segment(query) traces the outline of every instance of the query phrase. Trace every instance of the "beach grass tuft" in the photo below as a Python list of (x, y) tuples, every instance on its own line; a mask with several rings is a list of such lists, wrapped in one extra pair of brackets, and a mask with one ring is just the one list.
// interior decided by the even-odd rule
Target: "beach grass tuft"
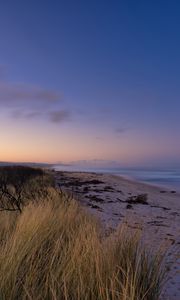
[[(122, 226), (106, 237), (97, 219), (91, 215), (71, 197), (64, 193), (60, 193), (49, 181), (44, 188), (39, 187), (38, 194), (40, 201), (27, 201), (21, 212), (4, 211), (0, 213), (0, 299), (5, 300), (24, 299), (81, 300), (158, 300), (160, 295), (164, 277), (163, 254), (159, 252), (153, 253), (143, 246), (139, 233), (133, 235), (128, 228)], [(31, 188), (33, 193), (37, 192), (37, 186), (33, 187), (31, 180)]]

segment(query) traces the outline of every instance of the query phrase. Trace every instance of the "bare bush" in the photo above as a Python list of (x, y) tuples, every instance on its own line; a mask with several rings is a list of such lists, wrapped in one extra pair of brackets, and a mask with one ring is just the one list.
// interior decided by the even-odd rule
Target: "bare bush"
[(23, 197), (25, 197), (25, 189), (26, 183), (30, 181), (33, 178), (40, 176), (42, 177), (44, 173), (42, 169), (37, 169), (28, 167), (20, 166), (9, 166), (7, 167), (1, 167), (0, 170), (0, 211), (5, 211), (3, 210), (12, 211), (17, 211), (22, 212), (23, 202)]

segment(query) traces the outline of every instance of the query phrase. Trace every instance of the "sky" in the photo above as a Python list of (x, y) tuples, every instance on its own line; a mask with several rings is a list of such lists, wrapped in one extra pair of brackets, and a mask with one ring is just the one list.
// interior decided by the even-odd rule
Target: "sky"
[(20, 1), (1, 0), (0, 5), (0, 161), (18, 161), (47, 162), (52, 163), (61, 162), (65, 163), (75, 161), (99, 162), (105, 164), (111, 164), (129, 165), (150, 163), (154, 164), (166, 162), (176, 164), (180, 163), (180, 47), (180, 1), (163, 1), (97, 0), (85, 1), (81, 0), (51, 1), (42, 0)]

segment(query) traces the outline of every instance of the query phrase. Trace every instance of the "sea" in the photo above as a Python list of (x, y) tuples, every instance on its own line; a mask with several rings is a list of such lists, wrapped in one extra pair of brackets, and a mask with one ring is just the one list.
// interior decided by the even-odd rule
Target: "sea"
[(126, 178), (138, 181), (166, 188), (169, 188), (177, 191), (180, 192), (180, 168), (160, 168), (162, 169), (148, 168), (106, 168), (92, 167), (73, 165), (54, 165), (53, 168), (58, 171), (86, 172), (105, 173), (120, 176), (122, 176)]

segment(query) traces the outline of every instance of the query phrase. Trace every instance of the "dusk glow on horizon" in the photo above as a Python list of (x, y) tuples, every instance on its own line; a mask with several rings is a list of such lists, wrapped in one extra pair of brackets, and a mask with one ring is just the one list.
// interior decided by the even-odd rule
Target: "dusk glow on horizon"
[(180, 164), (180, 56), (180, 25), (179, 21), (180, 5), (178, 1), (77, 1), (34, 1), (26, 2), (20, 1), (7, 1), (0, 4), (0, 161), (23, 162), (30, 162), (65, 163), (79, 161), (102, 161), (104, 165), (107, 163), (116, 162), (123, 166), (129, 165), (155, 163)]

